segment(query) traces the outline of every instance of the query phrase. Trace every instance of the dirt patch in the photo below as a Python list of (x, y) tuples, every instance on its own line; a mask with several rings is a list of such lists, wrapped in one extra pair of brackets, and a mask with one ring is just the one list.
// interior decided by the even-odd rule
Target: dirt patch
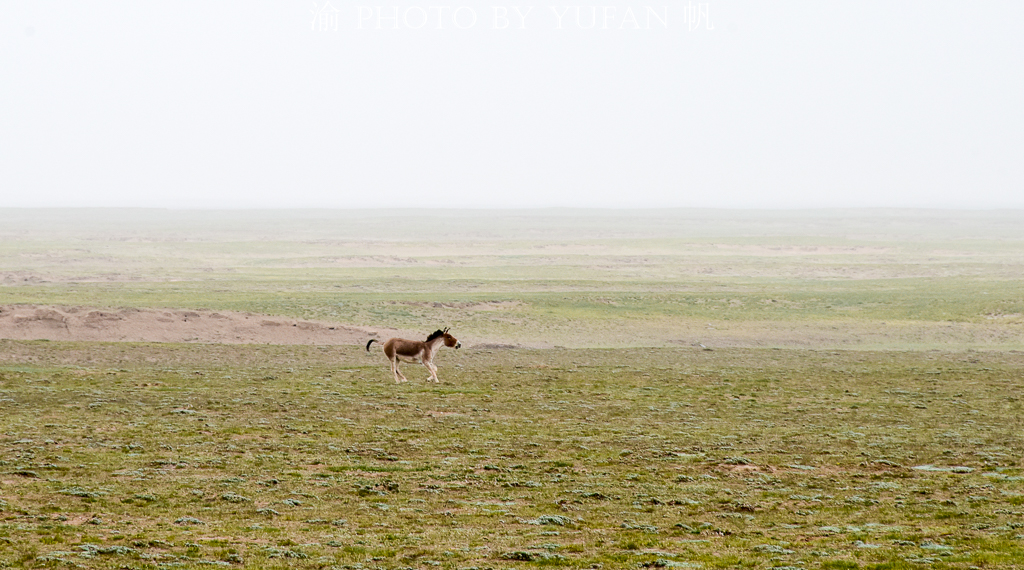
[(166, 342), (222, 343), (226, 344), (339, 345), (362, 344), (370, 338), (388, 338), (392, 336), (419, 337), (418, 333), (393, 329), (378, 329), (247, 313), (223, 311), (141, 309), (97, 309), (93, 308), (28, 305), (0, 305), (0, 338), (27, 340)]
[(481, 343), (479, 344), (475, 344), (470, 348), (481, 350), (511, 350), (523, 348), (521, 345), (515, 344), (491, 343)]
[(833, 246), (811, 245), (750, 245), (714, 244), (714, 248), (718, 250), (763, 256), (825, 255), (858, 255), (871, 254), (875, 255), (890, 254), (894, 252), (894, 248), (882, 246)]
[(411, 301), (394, 301), (390, 304), (397, 304), (409, 306), (434, 308), (437, 309), (457, 309), (465, 311), (481, 312), (510, 310), (526, 306), (526, 303), (519, 301), (495, 301), (473, 302), (433, 302)]

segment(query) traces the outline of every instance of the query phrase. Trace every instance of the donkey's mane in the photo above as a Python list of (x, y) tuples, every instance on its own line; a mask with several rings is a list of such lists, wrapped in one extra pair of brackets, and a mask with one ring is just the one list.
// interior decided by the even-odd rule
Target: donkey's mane
[(435, 339), (444, 335), (445, 333), (441, 330), (436, 330), (436, 331), (432, 333), (427, 337), (426, 342), (429, 342)]

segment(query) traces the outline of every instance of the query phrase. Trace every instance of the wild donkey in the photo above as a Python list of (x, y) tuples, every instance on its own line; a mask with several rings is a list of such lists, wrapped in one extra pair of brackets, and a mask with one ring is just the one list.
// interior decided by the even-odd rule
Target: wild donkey
[[(397, 338), (392, 338), (383, 343), (383, 352), (391, 362), (391, 367), (394, 374), (396, 383), (407, 381), (404, 375), (399, 371), (398, 364), (399, 360), (412, 363), (421, 362), (430, 372), (429, 380), (440, 382), (437, 376), (437, 367), (433, 364), (432, 359), (442, 343), (446, 346), (458, 349), (462, 344), (454, 337), (448, 333), (447, 327), (443, 330), (437, 330), (428, 336), (427, 341), (416, 341)], [(373, 342), (380, 342), (371, 338), (365, 346), (368, 353)]]

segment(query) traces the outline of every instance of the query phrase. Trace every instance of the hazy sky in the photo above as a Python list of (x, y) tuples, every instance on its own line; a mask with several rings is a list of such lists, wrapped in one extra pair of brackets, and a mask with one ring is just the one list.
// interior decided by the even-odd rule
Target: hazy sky
[(265, 2), (61, 2), (6, 0), (0, 4), (0, 206), (309, 207), (795, 207), (872, 206), (1024, 208), (1024, 2), (911, 1), (618, 1), (576, 4), (392, 0)]

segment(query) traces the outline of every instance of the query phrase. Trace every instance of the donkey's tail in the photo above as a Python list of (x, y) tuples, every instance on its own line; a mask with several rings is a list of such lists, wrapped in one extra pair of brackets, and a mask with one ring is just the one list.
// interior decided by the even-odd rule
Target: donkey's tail
[(378, 339), (370, 339), (366, 345), (366, 351), (369, 352), (371, 344), (374, 342), (380, 342), (376, 340)]

